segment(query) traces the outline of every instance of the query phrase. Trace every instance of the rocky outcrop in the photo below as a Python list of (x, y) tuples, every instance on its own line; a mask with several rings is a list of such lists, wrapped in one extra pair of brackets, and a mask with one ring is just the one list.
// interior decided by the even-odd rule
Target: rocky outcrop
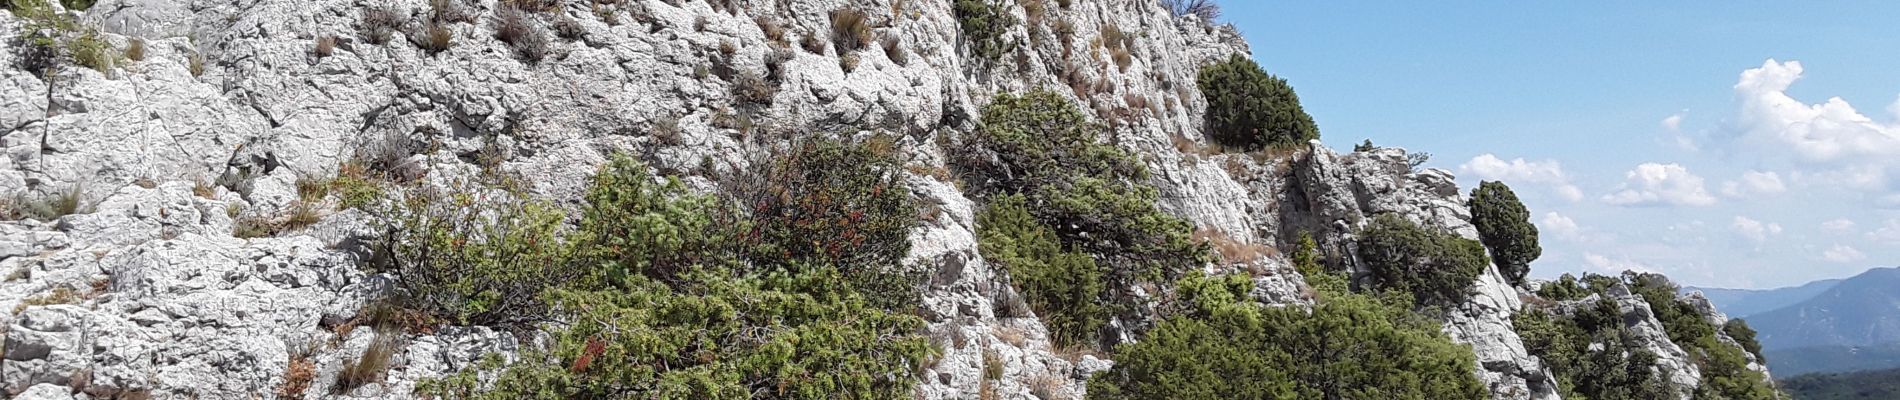
[[(1416, 171), (1408, 164), (1403, 149), (1383, 148), (1340, 155), (1315, 143), (1295, 164), (1281, 190), (1256, 194), (1274, 197), (1281, 206), (1279, 218), (1283, 241), (1300, 232), (1309, 232), (1337, 259), (1345, 260), (1358, 277), (1368, 272), (1354, 260), (1352, 235), (1375, 215), (1393, 213), (1425, 226), (1446, 230), (1468, 239), (1477, 239), (1477, 230), (1470, 222), (1469, 211), (1449, 172), (1435, 169)], [(1539, 359), (1529, 354), (1511, 324), (1511, 316), (1522, 307), (1519, 290), (1506, 282), (1495, 266), (1490, 266), (1473, 282), (1472, 295), (1467, 302), (1446, 311), (1444, 331), (1456, 341), (1471, 346), (1481, 367), (1480, 375), (1496, 398), (1527, 399), (1557, 399), (1555, 380)]]
[[(1273, 304), (1306, 305), (1312, 298), (1281, 252), (1303, 231), (1315, 234), (1328, 258), (1352, 262), (1352, 234), (1370, 215), (1390, 212), (1470, 238), (1476, 235), (1450, 173), (1412, 170), (1399, 148), (1340, 154), (1319, 146), (1291, 153), (1234, 154), (1211, 151), (1199, 131), (1206, 104), (1193, 84), (1201, 64), (1248, 50), (1234, 30), (1172, 15), (1150, 0), (1079, 0), (1008, 9), (1022, 23), (1003, 34), (1020, 49), (993, 63), (971, 56), (949, 2), (798, 0), (749, 3), (730, 9), (699, 1), (571, 2), (533, 18), (540, 27), (571, 20), (576, 37), (549, 36), (546, 58), (525, 61), (495, 37), (495, 0), (236, 0), (187, 3), (155, 0), (103, 0), (86, 12), (70, 12), (118, 49), (141, 42), (143, 56), (100, 71), (67, 65), (45, 80), (17, 68), (13, 40), (0, 44), (0, 196), (29, 199), (76, 191), (86, 211), (49, 221), (0, 221), (0, 306), (18, 311), (0, 318), (7, 329), (0, 388), (20, 399), (145, 394), (157, 398), (245, 398), (271, 396), (284, 387), (293, 361), (315, 366), (307, 397), (405, 398), (420, 379), (456, 372), (488, 353), (510, 354), (532, 340), (476, 327), (399, 334), (389, 371), (375, 384), (338, 390), (335, 376), (379, 340), (374, 330), (342, 328), (393, 279), (361, 270), (370, 216), (320, 203), (316, 225), (263, 238), (236, 238), (233, 226), (242, 218), (277, 218), (297, 208), (299, 180), (333, 176), (345, 159), (368, 159), (406, 179), (451, 180), (487, 167), (518, 176), (530, 193), (562, 201), (575, 200), (595, 168), (615, 152), (632, 153), (704, 190), (719, 173), (748, 168), (765, 142), (808, 132), (892, 132), (913, 168), (905, 183), (933, 213), (911, 236), (909, 263), (930, 271), (922, 312), (942, 353), (917, 386), (920, 398), (974, 398), (986, 390), (1007, 398), (1080, 397), (1087, 377), (1113, 365), (1101, 356), (1053, 349), (1045, 328), (975, 246), (973, 201), (950, 178), (924, 172), (945, 168), (944, 141), (972, 128), (979, 108), (992, 94), (1046, 87), (1064, 93), (1114, 129), (1112, 140), (1148, 163), (1164, 209), (1191, 221), (1205, 237), (1242, 250), (1207, 269), (1251, 274), (1257, 300)], [(1555, 398), (1554, 381), (1509, 326), (1521, 294), (1490, 267), (1474, 285), (1473, 300), (1447, 312), (1445, 332), (1471, 346), (1497, 398)], [(854, 52), (805, 49), (794, 41), (831, 32), (830, 11), (849, 7), (867, 13), (879, 43)], [(373, 43), (358, 33), (370, 9), (389, 9), (401, 21), (386, 44)], [(441, 14), (451, 45), (437, 53), (422, 48), (416, 26)], [(1111, 28), (1130, 34), (1125, 63), (1090, 41)], [(767, 77), (769, 97), (739, 97), (747, 76)], [(0, 40), (19, 34), (20, 18), (0, 11)], [(1002, 379), (985, 379), (983, 368), (993, 362), (1003, 366)]]

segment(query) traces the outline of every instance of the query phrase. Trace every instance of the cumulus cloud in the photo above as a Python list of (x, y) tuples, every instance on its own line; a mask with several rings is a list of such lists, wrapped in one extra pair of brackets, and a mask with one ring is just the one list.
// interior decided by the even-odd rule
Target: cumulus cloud
[(1656, 271), (1648, 266), (1638, 262), (1622, 257), (1614, 258), (1594, 253), (1590, 253), (1586, 252), (1583, 257), (1586, 265), (1603, 273), (1612, 275), (1621, 273), (1625, 271), (1635, 271), (1641, 273), (1654, 273)]
[[(1884, 191), (1894, 186), (1896, 172), (1900, 172), (1900, 121), (1876, 121), (1837, 96), (1816, 104), (1805, 103), (1790, 96), (1786, 90), (1805, 73), (1799, 61), (1780, 62), (1769, 58), (1761, 67), (1743, 71), (1733, 91), (1740, 107), (1732, 128), (1742, 144), (1749, 146), (1750, 154), (1791, 161), (1816, 171), (1805, 175), (1814, 183), (1841, 186), (1858, 190)], [(1886, 108), (1889, 113), (1900, 114), (1900, 102)]]
[(1576, 222), (1569, 217), (1553, 211), (1545, 214), (1538, 223), (1538, 227), (1541, 232), (1548, 232), (1556, 235), (1559, 237), (1576, 237), (1580, 231), (1580, 228)]
[(1680, 131), (1681, 120), (1685, 117), (1684, 113), (1676, 113), (1665, 118), (1661, 121), (1660, 125), (1671, 132)]
[(1729, 181), (1724, 184), (1722, 191), (1723, 195), (1734, 198), (1752, 197), (1758, 195), (1771, 195), (1786, 192), (1787, 188), (1778, 174), (1774, 172), (1763, 172), (1750, 170), (1743, 173), (1739, 181)]
[(1783, 229), (1779, 224), (1773, 223), (1766, 223), (1743, 216), (1735, 216), (1731, 225), (1731, 229), (1738, 235), (1744, 238), (1757, 243), (1763, 242), (1771, 236), (1781, 233)]
[(1508, 161), (1486, 152), (1459, 166), (1460, 171), (1483, 180), (1511, 183), (1547, 185), (1562, 198), (1571, 201), (1580, 201), (1583, 197), (1582, 191), (1570, 182), (1570, 178), (1564, 171), (1560, 163), (1554, 160), (1530, 161), (1518, 157)]
[(1866, 259), (1866, 256), (1858, 250), (1850, 246), (1837, 244), (1822, 252), (1822, 258), (1830, 262), (1845, 263), (1857, 262)]
[(1850, 220), (1842, 218), (1823, 222), (1820, 228), (1825, 232), (1836, 234), (1853, 234), (1855, 231), (1856, 223)]
[(1900, 220), (1891, 219), (1886, 221), (1883, 226), (1867, 233), (1867, 239), (1875, 242), (1900, 245)]
[(1627, 181), (1618, 191), (1602, 196), (1601, 200), (1612, 205), (1631, 206), (1708, 206), (1716, 203), (1716, 199), (1708, 191), (1702, 178), (1691, 173), (1683, 166), (1676, 164), (1643, 163), (1627, 173)]

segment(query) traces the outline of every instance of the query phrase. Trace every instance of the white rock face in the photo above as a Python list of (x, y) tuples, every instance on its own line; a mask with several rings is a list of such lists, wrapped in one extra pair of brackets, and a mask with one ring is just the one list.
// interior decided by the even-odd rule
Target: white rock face
[[(1391, 212), (1427, 227), (1437, 227), (1474, 240), (1478, 237), (1462, 197), (1449, 173), (1435, 169), (1413, 172), (1402, 149), (1383, 148), (1340, 155), (1320, 146), (1312, 146), (1312, 151), (1296, 164), (1281, 199), (1281, 232), (1311, 232), (1330, 255), (1355, 262), (1355, 280), (1369, 272), (1353, 256), (1352, 233), (1369, 222), (1372, 216)], [(1511, 324), (1511, 316), (1522, 307), (1518, 289), (1508, 284), (1495, 266), (1488, 266), (1473, 284), (1473, 295), (1466, 303), (1447, 311), (1444, 330), (1454, 341), (1471, 345), (1480, 366), (1479, 376), (1496, 398), (1523, 399), (1557, 399), (1555, 378), (1538, 358), (1528, 354)]]
[[(1018, 5), (1008, 8), (1023, 23), (1004, 34), (1022, 48), (993, 64), (971, 57), (948, 1), (755, 1), (725, 12), (704, 1), (623, 0), (599, 6), (573, 1), (534, 20), (543, 27), (570, 18), (583, 28), (579, 39), (551, 38), (547, 58), (525, 62), (494, 35), (496, 0), (452, 0), (451, 47), (436, 54), (419, 48), (410, 33), (431, 15), (431, 1), (258, 0), (103, 0), (78, 17), (119, 49), (141, 40), (144, 55), (101, 72), (68, 65), (46, 80), (14, 67), (19, 18), (0, 13), (0, 197), (35, 198), (77, 190), (87, 211), (52, 221), (0, 221), (0, 308), (20, 310), (0, 317), (6, 331), (0, 389), (17, 398), (103, 398), (140, 393), (163, 399), (275, 397), (291, 361), (303, 356), (317, 367), (306, 397), (409, 398), (416, 381), (460, 370), (488, 353), (513, 354), (525, 344), (515, 336), (481, 328), (402, 334), (389, 371), (378, 384), (333, 391), (337, 371), (377, 340), (374, 331), (334, 329), (385, 290), (391, 278), (362, 272), (367, 215), (324, 207), (318, 225), (268, 238), (240, 239), (231, 235), (237, 216), (284, 216), (298, 199), (297, 181), (332, 176), (346, 159), (369, 159), (402, 178), (449, 179), (486, 163), (519, 177), (530, 192), (563, 202), (577, 199), (594, 170), (616, 151), (640, 155), (663, 173), (683, 175), (696, 188), (765, 156), (760, 143), (809, 132), (893, 132), (917, 172), (946, 166), (942, 139), (970, 130), (993, 93), (1045, 88), (1064, 94), (1114, 129), (1111, 141), (1143, 157), (1162, 196), (1162, 207), (1229, 244), (1267, 249), (1208, 266), (1210, 272), (1252, 274), (1257, 301), (1286, 305), (1310, 304), (1310, 293), (1280, 251), (1302, 232), (1312, 232), (1330, 257), (1352, 260), (1351, 232), (1372, 215), (1386, 211), (1475, 238), (1459, 190), (1444, 170), (1411, 171), (1398, 148), (1342, 155), (1322, 148), (1292, 158), (1209, 153), (1200, 130), (1206, 105), (1193, 83), (1202, 64), (1249, 50), (1233, 29), (1171, 16), (1153, 0), (1076, 0), (1032, 15)], [(987, 389), (1005, 398), (1080, 398), (1087, 377), (1114, 364), (1100, 356), (1055, 350), (1036, 316), (1010, 306), (1017, 298), (1004, 273), (979, 255), (974, 234), (976, 205), (955, 183), (915, 172), (906, 183), (935, 214), (912, 233), (909, 263), (930, 272), (922, 311), (944, 356), (922, 376), (919, 398), (974, 398)], [(1473, 300), (1448, 314), (1445, 332), (1474, 348), (1484, 380), (1497, 398), (1555, 398), (1550, 375), (1510, 328), (1520, 295), (1491, 268), (1475, 283)], [(846, 55), (832, 45), (816, 53), (795, 44), (806, 35), (828, 35), (831, 11), (849, 6), (867, 13), (876, 36), (896, 39), (890, 52), (878, 42)], [(360, 38), (358, 25), (369, 7), (386, 7), (404, 20), (385, 45)], [(744, 74), (766, 76), (777, 86), (768, 102), (747, 103), (732, 93)], [(1132, 34), (1126, 66), (1090, 41), (1112, 26)], [(986, 381), (982, 371), (988, 359), (1000, 359), (1004, 378)], [(782, 45), (768, 37), (768, 25), (785, 31)], [(335, 47), (320, 55), (317, 42), (330, 39)]]

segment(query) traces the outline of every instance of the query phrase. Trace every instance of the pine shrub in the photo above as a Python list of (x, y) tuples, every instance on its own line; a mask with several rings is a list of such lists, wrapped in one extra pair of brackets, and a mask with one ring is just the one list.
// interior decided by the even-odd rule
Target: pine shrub
[(1513, 284), (1522, 284), (1530, 269), (1530, 263), (1542, 255), (1536, 226), (1530, 222), (1530, 213), (1509, 187), (1501, 182), (1485, 181), (1473, 190), (1468, 206), (1472, 215), (1471, 221), (1479, 232), (1481, 242), (1488, 248), (1501, 273)]
[(1452, 343), (1440, 330), (1438, 323), (1409, 312), (1407, 303), (1393, 303), (1364, 295), (1344, 294), (1324, 300), (1309, 311), (1296, 307), (1271, 307), (1248, 301), (1252, 283), (1243, 276), (1202, 277), (1195, 273), (1178, 284), (1179, 297), (1192, 311), (1170, 318), (1150, 332), (1144, 340), (1120, 346), (1115, 367), (1089, 380), (1089, 399), (1339, 398), (1394, 399), (1466, 399), (1486, 397), (1487, 392), (1475, 373), (1476, 364), (1468, 347)]
[(1451, 306), (1462, 302), (1469, 297), (1472, 283), (1488, 264), (1482, 245), (1477, 241), (1462, 238), (1450, 233), (1427, 229), (1397, 215), (1387, 213), (1374, 218), (1371, 224), (1359, 232), (1359, 255), (1370, 268), (1376, 287), (1387, 290), (1395, 290), (1410, 294), (1422, 305)]
[(1015, 50), (1016, 42), (1005, 38), (1006, 33), (1020, 22), (1010, 13), (1008, 3), (1000, 0), (954, 0), (953, 11), (965, 40), (965, 45), (982, 63), (993, 64), (1001, 60), (1003, 55)]
[(1295, 145), (1319, 138), (1317, 126), (1301, 106), (1297, 95), (1284, 79), (1266, 73), (1255, 62), (1236, 53), (1227, 60), (1206, 66), (1200, 71), (1197, 83), (1207, 102), (1206, 129), (1215, 141), (1224, 146), (1250, 150), (1271, 146), (1284, 146)]
[(977, 217), (980, 252), (991, 262), (1005, 267), (1014, 285), (1028, 298), (1028, 302), (1049, 329), (1058, 347), (1095, 344), (1098, 334), (1110, 315), (1108, 308), (1101, 304), (1106, 300), (1105, 272), (1089, 254), (1066, 249), (1058, 239), (1054, 231), (1032, 216), (1022, 195), (1009, 195), (993, 200)]

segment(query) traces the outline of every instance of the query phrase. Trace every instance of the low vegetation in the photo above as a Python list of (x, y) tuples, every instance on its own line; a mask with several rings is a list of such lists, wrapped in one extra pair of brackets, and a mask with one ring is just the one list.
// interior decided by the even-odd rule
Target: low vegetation
[(992, 65), (1000, 61), (1004, 55), (1015, 50), (1016, 42), (1005, 37), (1006, 33), (1019, 23), (1010, 10), (1009, 2), (1002, 0), (954, 0), (953, 10), (964, 38), (963, 46), (981, 61)]
[[(883, 289), (856, 278), (894, 270), (914, 214), (905, 192), (894, 183), (889, 154), (862, 143), (828, 142), (806, 144), (767, 168), (760, 184), (724, 197), (693, 194), (676, 179), (654, 179), (642, 163), (618, 156), (596, 176), (575, 229), (566, 232), (551, 228), (561, 215), (550, 212), (502, 212), (476, 227), (523, 227), (519, 229), (474, 229), (478, 235), (453, 235), (442, 229), (425, 231), (465, 240), (429, 241), (395, 249), (399, 259), (439, 253), (472, 255), (474, 262), (518, 267), (474, 270), (474, 282), (513, 282), (515, 286), (476, 291), (450, 281), (420, 289), (451, 293), (453, 314), (476, 316), (510, 300), (486, 294), (498, 290), (526, 302), (511, 309), (525, 311), (463, 321), (539, 320), (558, 315), (566, 324), (552, 330), (550, 346), (525, 353), (518, 362), (504, 365), (497, 356), (456, 375), (423, 383), (419, 391), (440, 398), (510, 399), (523, 398), (908, 398), (922, 362), (937, 351), (921, 333), (923, 320), (879, 304), (896, 304)], [(492, 246), (481, 242), (532, 244), (533, 249), (458, 250), (455, 246)], [(422, 268), (463, 268), (446, 263), (425, 263)], [(533, 203), (499, 202), (512, 208), (531, 209)], [(528, 265), (513, 264), (514, 259), (539, 260)], [(520, 274), (535, 275), (530, 279), (506, 280)]]
[[(1680, 389), (1669, 383), (1654, 354), (1631, 332), (1618, 301), (1607, 295), (1610, 288), (1621, 284), (1643, 299), (1672, 341), (1684, 351), (1702, 374), (1702, 380), (1692, 394), (1695, 399), (1766, 399), (1785, 398), (1758, 372), (1747, 369), (1747, 353), (1758, 347), (1752, 330), (1738, 320), (1719, 327), (1705, 319), (1692, 305), (1677, 299), (1677, 287), (1659, 275), (1630, 273), (1621, 278), (1591, 274), (1580, 279), (1567, 275), (1540, 288), (1539, 294), (1549, 300), (1568, 301), (1599, 295), (1597, 302), (1573, 307), (1533, 306), (1514, 315), (1513, 325), (1524, 340), (1527, 351), (1543, 359), (1555, 374), (1564, 398), (1677, 398)], [(1719, 339), (1718, 330), (1731, 337), (1739, 346)]]
[(1063, 245), (1053, 230), (1032, 216), (1022, 195), (1008, 195), (994, 200), (979, 214), (977, 222), (981, 253), (991, 262), (1005, 267), (1011, 279), (1046, 326), (1058, 347), (1095, 344), (1111, 312), (1099, 302), (1106, 296), (1106, 271), (1088, 254), (1070, 249)]
[[(124, 56), (101, 36), (95, 28), (75, 20), (71, 14), (56, 12), (49, 0), (9, 0), (7, 8), (19, 21), (18, 30), (12, 40), (14, 66), (45, 79), (58, 67), (66, 63), (87, 67), (102, 73), (123, 62)], [(91, 6), (91, 1), (81, 0), (77, 2), (66, 2), (71, 10), (82, 10)]]
[(1702, 382), (1695, 392), (1696, 398), (1748, 399), (1774, 399), (1783, 397), (1761, 373), (1747, 368), (1748, 360), (1743, 348), (1724, 342), (1718, 338), (1717, 332), (1723, 329), (1704, 318), (1693, 305), (1677, 299), (1678, 287), (1658, 274), (1635, 274), (1627, 279), (1632, 291), (1644, 298), (1669, 335), (1670, 339), (1690, 355), (1690, 359), (1699, 367), (1703, 376)]
[[(971, 184), (973, 193), (993, 206), (1001, 199), (1019, 195), (1033, 218), (1055, 234), (1064, 252), (1088, 253), (1103, 272), (1106, 291), (1096, 300), (1119, 315), (1132, 317), (1141, 307), (1131, 294), (1139, 284), (1172, 282), (1185, 271), (1212, 261), (1212, 253), (1206, 244), (1191, 239), (1191, 224), (1157, 209), (1158, 190), (1146, 184), (1148, 171), (1134, 155), (1102, 140), (1107, 128), (1090, 120), (1074, 105), (1054, 92), (1037, 90), (1021, 95), (999, 94), (982, 112), (981, 127), (957, 147), (958, 166), (963, 174), (988, 178)], [(1087, 315), (1093, 312), (1076, 312), (1071, 315)]]
[(1197, 84), (1207, 102), (1207, 130), (1212, 139), (1223, 146), (1249, 150), (1272, 146), (1286, 146), (1300, 144), (1320, 137), (1317, 126), (1301, 106), (1298, 96), (1285, 80), (1266, 73), (1252, 59), (1236, 54), (1226, 60), (1205, 66), (1199, 73)]
[(869, 45), (872, 38), (869, 21), (863, 12), (852, 9), (842, 9), (831, 12), (831, 42), (840, 55), (857, 51)]
[(1781, 386), (1796, 399), (1809, 400), (1867, 400), (1900, 398), (1900, 368), (1883, 370), (1837, 373), (1825, 373), (1801, 375), (1781, 380)]
[(1120, 346), (1115, 367), (1090, 379), (1088, 394), (1089, 399), (1341, 398), (1418, 399), (1466, 399), (1487, 397), (1487, 392), (1473, 371), (1476, 365), (1469, 348), (1452, 343), (1439, 329), (1439, 322), (1408, 311), (1412, 301), (1401, 296), (1373, 296), (1340, 292), (1327, 293), (1310, 312), (1298, 307), (1269, 307), (1248, 300), (1253, 284), (1243, 276), (1203, 277), (1195, 274), (1178, 283), (1178, 300), (1189, 310), (1166, 320), (1142, 341)]
[(1461, 303), (1469, 297), (1472, 283), (1485, 269), (1488, 264), (1484, 249), (1478, 241), (1461, 238), (1457, 235), (1420, 226), (1395, 214), (1381, 214), (1359, 233), (1359, 255), (1371, 271), (1373, 285), (1384, 290), (1395, 290), (1413, 295), (1420, 305), (1450, 306)]

